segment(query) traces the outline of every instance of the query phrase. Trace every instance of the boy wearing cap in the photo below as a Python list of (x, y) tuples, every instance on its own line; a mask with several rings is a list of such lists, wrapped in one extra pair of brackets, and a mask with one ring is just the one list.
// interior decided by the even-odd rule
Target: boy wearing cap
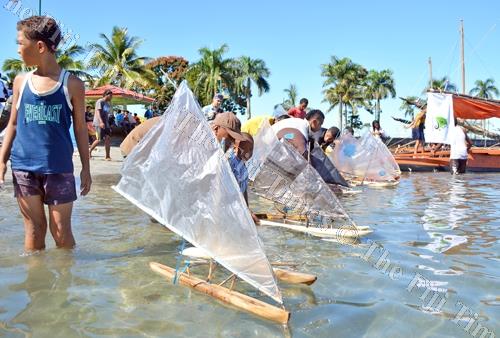
[(208, 122), (209, 121), (215, 120), (214, 119), (217, 114), (224, 112), (223, 111), (221, 107), (223, 100), (224, 99), (222, 94), (218, 93), (214, 95), (214, 96), (211, 104), (203, 107), (202, 110), (203, 113)]
[(228, 156), (228, 160), (242, 193), (246, 190), (248, 179), (248, 173), (242, 160), (237, 157), (234, 150), (231, 146), (233, 146), (244, 140), (243, 136), (241, 134), (241, 123), (237, 117), (231, 112), (224, 112), (216, 115), (212, 125), (212, 129), (217, 139), (222, 146), (224, 151)]

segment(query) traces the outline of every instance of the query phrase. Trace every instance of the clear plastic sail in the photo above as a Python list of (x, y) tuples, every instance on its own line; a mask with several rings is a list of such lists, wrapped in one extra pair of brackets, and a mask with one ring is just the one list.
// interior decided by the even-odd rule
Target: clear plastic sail
[(212, 131), (185, 80), (179, 87), (170, 105), (158, 123), (145, 136), (126, 159), (122, 169), (122, 177), (115, 190), (164, 225), (197, 247), (204, 249), (212, 258), (236, 275), (278, 302), (282, 304), (282, 298), (271, 267), (265, 253), (254, 223), (228, 163)]
[(279, 140), (267, 121), (263, 121), (258, 133), (254, 138), (254, 151), (251, 160), (247, 163), (252, 191), (258, 195), (274, 202), (275, 206), (288, 213), (301, 215), (307, 217), (310, 225), (336, 227), (354, 224), (336, 196), (318, 173), (296, 149), (286, 140)]
[(353, 184), (374, 184), (381, 183), (394, 184), (398, 182), (401, 174), (399, 167), (390, 151), (380, 139), (375, 137), (368, 131), (358, 140), (348, 133), (342, 136), (339, 143), (329, 155), (329, 157), (342, 175)]

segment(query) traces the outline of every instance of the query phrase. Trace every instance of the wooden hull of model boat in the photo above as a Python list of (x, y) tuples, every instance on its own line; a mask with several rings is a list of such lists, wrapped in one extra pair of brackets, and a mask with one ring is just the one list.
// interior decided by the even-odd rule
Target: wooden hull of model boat
[[(394, 155), (396, 161), (400, 167), (401, 171), (449, 171), (449, 151), (439, 151), (432, 157), (430, 152), (414, 154), (412, 153), (400, 153)], [(500, 172), (500, 148), (473, 148), (469, 154), (467, 165), (467, 172)]]
[[(285, 324), (289, 321), (290, 313), (284, 309), (276, 307), (259, 300), (240, 293), (236, 291), (228, 289), (220, 285), (210, 283), (197, 277), (186, 274), (178, 271), (177, 276), (178, 283), (210, 296), (225, 303), (233, 306), (241, 310), (246, 311), (258, 316), (281, 324)], [(169, 280), (173, 280), (176, 272), (174, 268), (155, 262), (150, 262), (149, 265), (152, 270), (165, 277)]]

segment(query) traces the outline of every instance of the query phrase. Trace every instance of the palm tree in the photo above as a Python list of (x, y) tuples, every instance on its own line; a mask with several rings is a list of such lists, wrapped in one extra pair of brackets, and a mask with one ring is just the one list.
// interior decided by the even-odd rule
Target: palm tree
[(432, 86), (430, 89), (428, 85), (423, 91), (423, 95), (424, 94), (431, 89), (436, 90), (442, 91), (455, 92), (457, 91), (457, 87), (455, 84), (451, 83), (449, 78), (445, 76), (440, 79), (433, 79), (432, 82)]
[(266, 66), (264, 61), (260, 59), (252, 59), (247, 56), (242, 56), (238, 58), (233, 66), (236, 74), (235, 83), (235, 90), (237, 94), (242, 94), (246, 100), (246, 111), (249, 120), (251, 117), (251, 86), (253, 82), (257, 87), (259, 96), (271, 89), (266, 79), (270, 76), (270, 71)]
[(288, 98), (283, 102), (292, 107), (296, 105), (296, 101), (298, 96), (297, 88), (295, 84), (290, 84), (288, 88), (284, 89), (284, 92), (287, 94)]
[(499, 91), (494, 84), (494, 80), (492, 78), (488, 78), (488, 79), (484, 81), (480, 80), (475, 81), (475, 86), (474, 88), (470, 90), (469, 94), (472, 95), (483, 98), (487, 99), (491, 99), (499, 95)]
[(58, 64), (63, 68), (67, 70), (74, 75), (82, 79), (92, 80), (92, 76), (85, 71), (85, 66), (81, 60), (76, 60), (76, 57), (84, 53), (86, 48), (77, 45), (73, 45), (63, 51), (59, 50), (56, 51), (56, 55)]
[(126, 28), (121, 28), (114, 26), (110, 38), (101, 32), (100, 36), (104, 41), (104, 45), (98, 44), (94, 44), (90, 45), (90, 49), (95, 52), (89, 62), (90, 67), (100, 72), (100, 79), (94, 84), (98, 86), (111, 83), (120, 87), (146, 86), (155, 82), (155, 74), (144, 66), (150, 59), (146, 57), (138, 57), (137, 50), (142, 43), (137, 37), (129, 36)]
[[(58, 49), (56, 52), (56, 56), (58, 64), (63, 68), (67, 70), (71, 73), (83, 79), (89, 79), (92, 77), (84, 71), (85, 67), (82, 61), (76, 59), (76, 57), (82, 54), (86, 50), (82, 47), (77, 45), (73, 45), (63, 51)], [(19, 59), (11, 58), (5, 60), (2, 67), (3, 71), (7, 72), (7, 76), (12, 79), (18, 74), (29, 71), (33, 69), (33, 67), (26, 67), (23, 61)]]
[(2, 66), (2, 71), (6, 72), (6, 76), (13, 81), (13, 80), (18, 74), (30, 71), (33, 68), (27, 67), (26, 67), (23, 61), (19, 59), (11, 58), (5, 60)]
[(366, 86), (367, 98), (375, 100), (375, 120), (379, 120), (381, 111), (380, 101), (389, 97), (390, 94), (393, 99), (396, 96), (395, 85), (393, 77), (393, 74), (391, 70), (384, 70), (380, 71), (370, 70), (370, 71), (367, 77), (367, 82)]
[(347, 99), (346, 94), (353, 91), (353, 88), (362, 85), (366, 76), (367, 72), (365, 68), (352, 62), (349, 58), (344, 58), (340, 59), (332, 55), (330, 63), (321, 65), (322, 69), (321, 75), (327, 79), (324, 82), (323, 87), (329, 87), (324, 90), (325, 100), (330, 103), (329, 112), (337, 105), (339, 108), (339, 119), (340, 129), (343, 130), (343, 125), (342, 121), (343, 117), (343, 105)]
[(192, 85), (196, 94), (202, 103), (203, 104), (208, 104), (214, 95), (219, 91), (221, 91), (223, 86), (230, 88), (232, 88), (233, 78), (232, 74), (231, 74), (234, 61), (228, 58), (225, 60), (224, 55), (228, 50), (227, 44), (223, 44), (221, 47), (211, 50), (205, 47), (198, 50), (202, 58), (190, 68), (187, 75), (188, 79), (194, 82)]
[(403, 111), (405, 117), (409, 117), (413, 119), (417, 102), (419, 101), (419, 98), (415, 96), (407, 96), (409, 97), (401, 98), (403, 100), (399, 109)]

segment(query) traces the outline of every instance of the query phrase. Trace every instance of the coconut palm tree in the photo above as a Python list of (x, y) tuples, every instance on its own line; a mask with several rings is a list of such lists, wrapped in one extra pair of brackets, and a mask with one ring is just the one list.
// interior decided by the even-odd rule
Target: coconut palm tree
[[(77, 45), (73, 45), (65, 50), (56, 50), (56, 56), (58, 64), (63, 68), (67, 70), (71, 73), (83, 79), (89, 79), (91, 78), (90, 74), (89, 74), (84, 71), (85, 67), (82, 61), (75, 59), (80, 55), (86, 51), (83, 47)], [(11, 79), (15, 78), (17, 74), (29, 71), (33, 69), (33, 67), (26, 67), (22, 60), (13, 58), (5, 60), (2, 67), (3, 71), (7, 72), (7, 76)]]
[(288, 98), (283, 102), (286, 104), (292, 107), (296, 105), (296, 103), (298, 95), (297, 88), (295, 84), (290, 84), (288, 88), (284, 89), (284, 92), (287, 94)]
[(85, 48), (78, 45), (74, 45), (64, 50), (57, 50), (56, 55), (57, 61), (60, 66), (79, 78), (84, 79), (91, 80), (92, 76), (85, 71), (85, 67), (82, 61), (76, 59), (77, 57), (85, 52)]
[(266, 79), (270, 76), (270, 71), (266, 66), (264, 61), (260, 59), (253, 59), (247, 56), (242, 56), (237, 59), (233, 65), (236, 76), (234, 80), (235, 89), (236, 93), (244, 96), (246, 101), (246, 111), (249, 120), (251, 117), (251, 95), (252, 97), (251, 87), (252, 83), (257, 86), (259, 96), (271, 89)]
[(99, 78), (94, 85), (98, 86), (111, 83), (120, 87), (127, 87), (146, 86), (155, 82), (155, 76), (153, 72), (145, 67), (146, 62), (150, 61), (148, 57), (141, 57), (137, 55), (137, 50), (143, 41), (133, 36), (129, 36), (128, 32), (126, 28), (121, 28), (114, 26), (110, 38), (101, 32), (100, 37), (105, 41), (103, 45), (97, 43), (90, 45), (90, 50), (94, 53), (89, 62), (89, 67), (99, 72)]
[(23, 61), (19, 59), (14, 58), (10, 58), (5, 60), (2, 66), (2, 70), (7, 73), (4, 75), (8, 78), (10, 83), (13, 83), (15, 78), (18, 74), (27, 72), (33, 69), (32, 67), (26, 67)]
[(200, 49), (199, 52), (201, 57), (199, 61), (193, 64), (190, 68), (187, 75), (188, 80), (193, 81), (192, 86), (196, 95), (197, 95), (202, 104), (209, 104), (213, 96), (224, 87), (229, 88), (233, 88), (233, 82), (232, 65), (234, 64), (234, 60), (224, 57), (228, 50), (227, 44), (224, 44), (220, 47), (212, 50), (205, 47)]
[(343, 58), (341, 59), (332, 55), (330, 63), (321, 65), (322, 69), (321, 75), (326, 78), (322, 87), (327, 87), (324, 91), (325, 99), (323, 100), (330, 103), (329, 112), (337, 105), (339, 108), (339, 118), (340, 128), (343, 129), (343, 105), (347, 100), (346, 94), (353, 91), (355, 87), (362, 85), (367, 74), (366, 68), (352, 62), (349, 58)]
[(422, 93), (424, 94), (431, 89), (434, 90), (445, 91), (451, 92), (455, 92), (457, 91), (457, 87), (455, 84), (451, 83), (449, 78), (445, 76), (439, 79), (433, 79), (432, 82), (432, 86), (431, 88), (428, 86), (424, 89)]
[(399, 109), (403, 111), (405, 117), (409, 117), (413, 119), (415, 111), (416, 107), (417, 109), (416, 103), (420, 100), (418, 97), (414, 96), (407, 96), (409, 97), (401, 98), (402, 102)]
[(488, 78), (488, 79), (484, 81), (480, 80), (475, 81), (475, 86), (474, 88), (470, 90), (469, 94), (475, 96), (487, 99), (491, 99), (495, 97), (495, 96), (499, 96), (499, 92), (498, 88), (494, 85), (494, 81), (492, 78)]
[(380, 71), (370, 70), (367, 77), (366, 89), (367, 99), (371, 99), (375, 100), (375, 120), (379, 120), (381, 111), (380, 101), (389, 97), (389, 94), (393, 99), (396, 96), (395, 85), (393, 77), (393, 74), (391, 70), (384, 70)]

